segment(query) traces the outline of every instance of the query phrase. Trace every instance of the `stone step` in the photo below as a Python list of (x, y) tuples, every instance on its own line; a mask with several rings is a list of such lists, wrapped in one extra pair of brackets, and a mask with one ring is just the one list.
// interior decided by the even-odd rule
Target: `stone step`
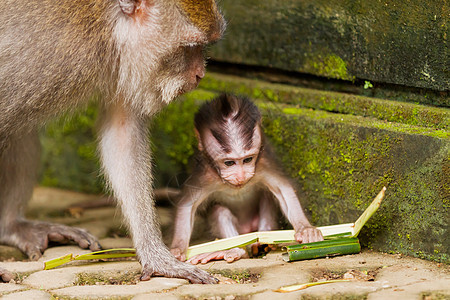
[[(382, 120), (393, 122), (448, 130), (450, 125), (450, 109), (442, 107), (435, 107), (405, 102), (392, 101), (384, 99), (360, 96), (344, 93), (325, 91), (300, 87), (284, 84), (278, 84), (236, 76), (209, 72), (200, 84), (200, 88), (213, 91), (230, 91), (247, 96), (254, 99), (259, 99), (277, 103), (282, 103), (331, 112), (372, 117)], [(448, 137), (448, 132), (443, 134)]]
[[(224, 91), (248, 96), (254, 99), (264, 113), (264, 128), (286, 170), (299, 185), (299, 192), (313, 222), (317, 225), (329, 225), (354, 221), (383, 186), (388, 188), (385, 202), (361, 234), (363, 243), (375, 249), (390, 252), (398, 252), (441, 261), (449, 261), (448, 210), (450, 168), (449, 159), (450, 144), (449, 121), (449, 109), (310, 89), (214, 73), (209, 73), (201, 83), (200, 88), (182, 97), (184, 101), (174, 102), (157, 117), (152, 127), (152, 139), (156, 164), (155, 173), (159, 186), (172, 185), (178, 175), (187, 175), (189, 158), (194, 152), (196, 144), (193, 128), (193, 118), (199, 104)], [(44, 183), (61, 181), (81, 183), (84, 189), (98, 182), (95, 155), (94, 139), (86, 137), (92, 134), (87, 124), (94, 123), (90, 107), (88, 117), (81, 115), (70, 126), (71, 130), (58, 131), (57, 127), (50, 126), (51, 143), (44, 145), (45, 153), (53, 153), (46, 156), (45, 165), (54, 172)], [(76, 157), (64, 156), (63, 148), (68, 148)], [(83, 168), (76, 169), (74, 161), (81, 161)], [(70, 180), (64, 177), (67, 173), (71, 176)], [(81, 133), (75, 129), (81, 127)], [(91, 147), (91, 152), (85, 151)]]

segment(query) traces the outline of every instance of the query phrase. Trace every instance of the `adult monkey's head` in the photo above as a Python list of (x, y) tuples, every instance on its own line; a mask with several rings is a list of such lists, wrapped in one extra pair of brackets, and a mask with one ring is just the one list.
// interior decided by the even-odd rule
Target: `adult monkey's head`
[(149, 114), (155, 113), (155, 100), (162, 105), (168, 103), (175, 97), (196, 87), (205, 72), (204, 49), (206, 45), (215, 42), (220, 39), (225, 29), (225, 21), (218, 9), (214, 0), (141, 0), (135, 1), (130, 0), (126, 1), (119, 1), (121, 9), (124, 14), (115, 27), (115, 38), (120, 51), (119, 92), (140, 111)]

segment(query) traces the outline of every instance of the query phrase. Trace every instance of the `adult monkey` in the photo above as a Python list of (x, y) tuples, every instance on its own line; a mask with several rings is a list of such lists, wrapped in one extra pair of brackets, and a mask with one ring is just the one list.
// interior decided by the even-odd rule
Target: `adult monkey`
[[(50, 118), (86, 104), (93, 92), (102, 94), (99, 139), (99, 146), (103, 170), (128, 222), (142, 267), (142, 280), (148, 280), (152, 275), (185, 278), (194, 283), (214, 283), (214, 278), (206, 272), (181, 263), (172, 256), (162, 241), (152, 198), (152, 180), (147, 125), (148, 119), (179, 94), (195, 88), (205, 72), (203, 52), (204, 46), (219, 39), (224, 31), (225, 23), (213, 0), (33, 0), (22, 1), (2, 0), (0, 6), (0, 243), (17, 247), (33, 259), (38, 259), (50, 241), (66, 242), (72, 240), (84, 248), (96, 249), (100, 247), (96, 239), (83, 230), (55, 224), (26, 220), (23, 215), (24, 207), (31, 195), (39, 162), (39, 145), (36, 128)], [(12, 275), (0, 268), (0, 277), (6, 282)]]

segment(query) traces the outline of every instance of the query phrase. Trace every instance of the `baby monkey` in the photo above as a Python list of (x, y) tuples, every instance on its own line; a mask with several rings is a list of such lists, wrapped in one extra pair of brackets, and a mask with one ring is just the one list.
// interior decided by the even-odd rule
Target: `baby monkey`
[[(278, 205), (294, 228), (296, 240), (301, 243), (313, 242), (323, 240), (321, 232), (310, 224), (302, 209), (298, 198), (289, 178), (283, 173), (279, 164), (271, 152), (261, 128), (261, 114), (255, 105), (248, 99), (227, 94), (223, 95), (201, 106), (195, 117), (195, 130), (198, 142), (197, 164), (192, 174), (183, 186), (176, 213), (174, 236), (170, 250), (180, 261), (185, 261), (193, 226), (195, 213), (201, 204), (208, 208), (208, 220), (214, 235), (219, 238), (226, 238), (255, 231), (268, 231), (277, 229)], [(206, 263), (212, 260), (224, 259), (229, 262), (236, 261), (247, 254), (241, 247), (228, 250), (198, 255), (188, 260), (193, 264)]]

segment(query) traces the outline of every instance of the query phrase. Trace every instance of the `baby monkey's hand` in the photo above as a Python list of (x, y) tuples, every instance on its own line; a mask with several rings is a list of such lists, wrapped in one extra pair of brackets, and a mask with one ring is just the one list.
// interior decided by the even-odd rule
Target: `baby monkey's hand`
[(308, 243), (320, 241), (324, 240), (323, 236), (320, 230), (315, 227), (311, 226), (306, 226), (298, 230), (295, 234), (295, 239), (300, 243)]

